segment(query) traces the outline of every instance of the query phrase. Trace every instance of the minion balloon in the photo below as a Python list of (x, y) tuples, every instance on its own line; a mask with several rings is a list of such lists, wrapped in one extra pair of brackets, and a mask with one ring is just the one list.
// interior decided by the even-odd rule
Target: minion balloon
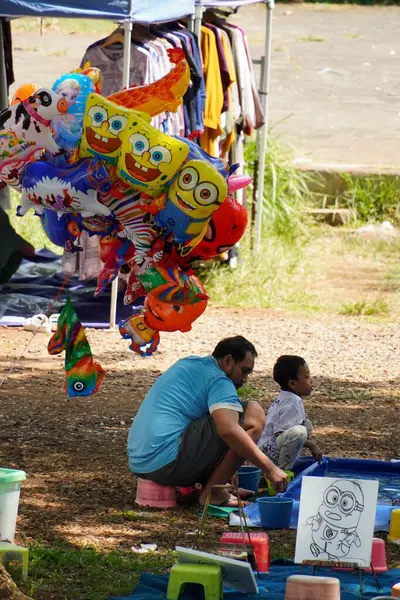
[(148, 219), (154, 230), (166, 237), (171, 236), (174, 242), (178, 244), (178, 252), (185, 257), (202, 239), (207, 229), (208, 224), (214, 211), (221, 205), (228, 193), (227, 179), (230, 173), (221, 159), (214, 159), (206, 153), (190, 140), (184, 140), (190, 146), (190, 154), (176, 178), (169, 187), (164, 206)]

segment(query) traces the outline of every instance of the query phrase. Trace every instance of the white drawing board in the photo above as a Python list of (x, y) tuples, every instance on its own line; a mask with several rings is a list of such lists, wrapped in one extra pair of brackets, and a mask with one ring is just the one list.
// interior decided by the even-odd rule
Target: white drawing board
[(223, 584), (227, 587), (234, 588), (249, 594), (258, 594), (258, 587), (251, 566), (249, 563), (205, 552), (177, 546), (176, 550), (179, 562), (184, 563), (206, 564), (211, 565), (217, 565), (221, 567), (222, 571)]
[(296, 541), (295, 562), (300, 564), (305, 561), (353, 563), (361, 567), (369, 567), (370, 565), (379, 482), (374, 480), (341, 479), (322, 477), (303, 477), (300, 500), (299, 518)]

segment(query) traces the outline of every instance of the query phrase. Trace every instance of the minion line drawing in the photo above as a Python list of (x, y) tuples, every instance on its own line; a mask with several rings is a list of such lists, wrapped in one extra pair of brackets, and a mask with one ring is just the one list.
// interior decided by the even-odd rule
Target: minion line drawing
[(361, 540), (357, 531), (361, 516), (364, 510), (364, 494), (360, 485), (353, 481), (338, 479), (329, 485), (325, 490), (317, 514), (308, 518), (306, 522), (312, 529), (312, 541), (310, 545), (310, 551), (314, 557), (321, 559), (337, 560), (348, 556), (353, 545), (359, 549), (361, 545)]

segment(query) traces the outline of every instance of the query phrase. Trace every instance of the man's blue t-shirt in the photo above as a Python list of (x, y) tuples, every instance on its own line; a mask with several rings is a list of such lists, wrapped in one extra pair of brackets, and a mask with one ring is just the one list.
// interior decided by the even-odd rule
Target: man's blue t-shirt
[(189, 423), (203, 417), (217, 408), (228, 408), (242, 413), (242, 407), (233, 383), (222, 370), (212, 356), (203, 357), (191, 356), (178, 361), (156, 380), (146, 396), (131, 427), (128, 438), (128, 452), (130, 469), (135, 473), (149, 474), (176, 460), (182, 434)]

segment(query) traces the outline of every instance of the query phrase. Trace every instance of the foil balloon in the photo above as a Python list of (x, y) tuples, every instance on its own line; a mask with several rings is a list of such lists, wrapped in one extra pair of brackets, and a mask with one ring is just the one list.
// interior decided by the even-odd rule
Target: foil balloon
[(100, 69), (95, 67), (91, 67), (90, 61), (86, 61), (82, 68), (75, 69), (74, 71), (71, 71), (71, 73), (80, 73), (88, 77), (92, 80), (94, 87), (94, 92), (100, 95), (103, 79), (102, 74)]
[(119, 105), (154, 116), (166, 111), (175, 112), (182, 103), (182, 99), (190, 83), (190, 70), (182, 49), (177, 48), (167, 50), (168, 55), (171, 63), (175, 65), (171, 71), (162, 78), (148, 85), (136, 86), (118, 92), (109, 97), (109, 100)]
[(105, 371), (99, 364), (93, 360), (92, 353), (83, 328), (69, 298), (67, 298), (66, 304), (59, 316), (56, 330), (48, 344), (48, 351), (50, 355), (55, 355), (65, 351), (65, 370), (66, 376), (65, 389), (68, 396), (87, 396), (97, 392), (101, 383), (105, 376)]
[(90, 93), (94, 92), (95, 87), (91, 78), (81, 73), (64, 74), (56, 80), (52, 87), (53, 91), (63, 98), (67, 101), (68, 109), (67, 114), (52, 119), (52, 126), (54, 130), (54, 138), (58, 145), (63, 149), (70, 152), (74, 151), (81, 137), (82, 132), (86, 101)]
[(11, 100), (10, 104), (11, 106), (19, 103), (27, 99), (40, 89), (40, 85), (33, 83), (28, 83), (19, 87), (14, 93)]
[(103, 163), (96, 159), (84, 159), (72, 165), (61, 168), (42, 161), (27, 164), (22, 173), (22, 197), (18, 215), (24, 215), (30, 208), (34, 207), (37, 214), (42, 214), (44, 208), (48, 208), (58, 213), (75, 212), (80, 212), (83, 217), (88, 217), (94, 215), (110, 215), (110, 210), (98, 201), (98, 192), (110, 190), (111, 184), (108, 172)]
[(209, 259), (228, 251), (240, 240), (246, 230), (248, 218), (247, 213), (244, 207), (231, 197), (227, 196), (225, 200), (219, 208), (214, 212), (210, 221), (207, 227), (206, 232), (203, 238), (187, 257), (187, 260), (191, 262), (200, 259)]
[(127, 128), (118, 165), (117, 173), (119, 177), (133, 188), (154, 197), (159, 196), (165, 189), (189, 154), (189, 147), (185, 140), (173, 138), (159, 131), (150, 125), (150, 118), (143, 114), (137, 113), (130, 118)]
[(191, 330), (192, 323), (205, 311), (207, 304), (207, 298), (205, 291), (197, 277), (190, 276), (192, 285), (197, 287), (199, 291), (199, 296), (203, 292), (203, 298), (197, 297), (180, 301), (176, 299), (166, 300), (163, 297), (163, 292), (160, 293), (158, 287), (147, 294), (144, 304), (144, 316), (146, 325), (152, 329), (160, 331), (167, 331), (171, 332), (176, 331), (187, 332)]
[(112, 164), (116, 164), (121, 153), (122, 149), (122, 145), (127, 127), (129, 122), (130, 112), (96, 93), (93, 93), (88, 96), (85, 110), (83, 131), (79, 149), (79, 153), (81, 157), (91, 157), (95, 156), (103, 160)]
[(252, 182), (252, 178), (250, 176), (244, 175), (233, 175), (229, 177), (228, 182), (229, 192), (230, 194), (236, 191), (247, 187)]
[(82, 251), (82, 248), (77, 243), (81, 234), (82, 228), (80, 215), (76, 213), (70, 214), (63, 214), (58, 216), (53, 210), (45, 209), (40, 217), (41, 219), (42, 226), (47, 236), (52, 243), (63, 248), (68, 252), (73, 253)]
[(150, 225), (160, 234), (166, 237), (171, 237), (178, 245), (178, 252), (185, 257), (198, 244), (205, 234), (208, 223), (213, 213), (222, 203), (227, 195), (228, 188), (227, 179), (230, 174), (221, 160), (212, 158), (191, 141), (185, 140), (190, 147), (190, 155), (175, 179), (169, 187), (167, 196), (161, 207), (159, 199), (144, 205), (144, 210), (150, 213), (149, 220)]
[(124, 339), (130, 339), (131, 341), (130, 349), (143, 357), (150, 356), (155, 352), (159, 344), (160, 340), (159, 332), (149, 327), (145, 322), (143, 313), (138, 315), (135, 315), (120, 323), (119, 328), (119, 332)]
[(95, 296), (102, 294), (107, 286), (117, 277), (120, 267), (124, 264), (134, 259), (135, 253), (135, 247), (128, 238), (122, 239), (114, 235), (110, 235), (103, 237), (100, 241), (100, 257), (104, 265), (104, 266), (98, 277), (97, 286), (95, 292)]
[(42, 88), (27, 99), (11, 106), (0, 113), (0, 164), (16, 160), (27, 159), (39, 149), (44, 149), (56, 154), (60, 148), (52, 137), (51, 120), (60, 115), (66, 113), (68, 108), (66, 100), (49, 90)]

